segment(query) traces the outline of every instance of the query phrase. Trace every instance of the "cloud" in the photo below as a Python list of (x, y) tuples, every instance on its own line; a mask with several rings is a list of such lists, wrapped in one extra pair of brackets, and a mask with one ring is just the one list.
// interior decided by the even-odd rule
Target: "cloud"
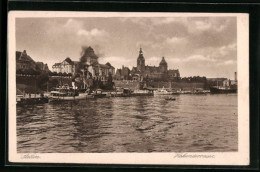
[(172, 64), (173, 63), (179, 63), (183, 60), (182, 59), (178, 58), (173, 58), (165, 57), (165, 58), (167, 62)]
[(196, 17), (192, 18), (188, 18), (188, 22), (184, 23), (189, 27), (189, 31), (192, 33), (196, 33), (197, 32), (199, 33), (207, 31), (217, 32), (221, 32), (228, 28), (230, 26), (235, 26), (235, 18), (229, 17), (231, 18), (219, 17)]
[(161, 62), (162, 57), (159, 57), (154, 56), (150, 57), (147, 57), (145, 63), (146, 65), (153, 66), (159, 66), (160, 60)]
[(160, 18), (153, 18), (151, 19), (151, 23), (154, 25), (159, 25), (170, 24), (180, 22), (184, 22), (186, 18), (174, 17), (162, 17)]
[(75, 32), (78, 31), (78, 30), (83, 28), (83, 24), (85, 24), (81, 21), (76, 19), (68, 19), (66, 23), (62, 26), (63, 28), (64, 29), (71, 32)]
[(236, 18), (230, 17), (232, 18), (214, 17), (212, 18), (205, 18), (193, 19), (193, 18), (189, 20), (190, 22), (188, 26), (189, 36), (188, 35), (190, 44), (194, 45), (194, 48), (207, 47), (216, 47), (225, 46), (231, 43), (236, 42), (237, 38), (236, 27)]
[(236, 43), (232, 43), (226, 46), (223, 46), (219, 48), (220, 53), (222, 56), (226, 56), (235, 51), (235, 53), (237, 48), (236, 47)]
[(89, 31), (85, 30), (86, 29), (82, 29), (78, 30), (77, 35), (81, 36), (92, 37), (103, 37), (108, 36), (108, 33), (107, 32), (103, 30), (99, 30), (96, 28), (93, 29)]
[(223, 64), (227, 65), (231, 65), (236, 64), (236, 61), (232, 60), (227, 60), (226, 62), (225, 60)]
[(167, 43), (172, 44), (176, 44), (181, 43), (186, 41), (185, 38), (177, 37), (170, 37), (172, 38), (167, 38), (166, 41)]
[(76, 20), (70, 19), (68, 19), (66, 23), (65, 22), (64, 27), (67, 27), (73, 25), (72, 23)]
[(127, 18), (120, 18), (119, 20), (124, 23), (129, 23), (129, 22), (133, 24), (138, 25), (142, 27), (148, 28), (150, 25), (150, 20), (148, 18), (136, 17), (131, 17)]
[[(103, 38), (106, 38), (110, 35), (104, 30), (103, 30), (96, 28), (87, 29), (83, 20), (75, 19), (68, 19), (66, 23), (63, 26), (63, 30), (59, 31), (61, 35), (63, 31), (66, 35), (72, 36), (74, 39), (74, 41), (78, 41), (83, 43), (87, 43), (88, 45), (93, 44), (99, 44), (105, 42), (102, 40), (106, 40)], [(76, 36), (81, 37), (75, 39), (75, 35)]]
[(195, 62), (199, 61), (203, 61), (214, 62), (215, 60), (208, 57), (206, 57), (202, 55), (193, 55), (188, 57), (182, 60), (185, 62), (192, 62), (190, 61), (194, 62), (195, 60)]
[(195, 21), (194, 24), (195, 27), (194, 28), (201, 31), (209, 30), (212, 26), (213, 25), (209, 22), (201, 21)]
[[(237, 59), (237, 49), (236, 44), (237, 40), (236, 21), (236, 17), (141, 17), (115, 18), (111, 17), (87, 18), (81, 18), (30, 18), (16, 20), (16, 33), (17, 37), (16, 48), (20, 51), (25, 49), (32, 54), (33, 58), (39, 61), (45, 61), (58, 62), (63, 60), (68, 56), (75, 60), (79, 59), (82, 46), (92, 46), (99, 56), (106, 56), (99, 59), (101, 63), (111, 62), (113, 66), (121, 68), (122, 65), (128, 65), (129, 67), (136, 66), (136, 60), (140, 46), (143, 48), (146, 64), (158, 66), (162, 56), (166, 59), (169, 68), (178, 68), (182, 69), (181, 73), (195, 75), (195, 73), (204, 74), (220, 72), (224, 75), (226, 75), (222, 69), (234, 71), (234, 66), (229, 66), (235, 64)], [(222, 71), (218, 71), (220, 67)]]

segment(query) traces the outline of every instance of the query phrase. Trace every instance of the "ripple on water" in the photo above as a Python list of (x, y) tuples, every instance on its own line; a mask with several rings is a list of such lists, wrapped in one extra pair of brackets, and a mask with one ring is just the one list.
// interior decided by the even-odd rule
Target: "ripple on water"
[(18, 152), (60, 153), (89, 152), (196, 152), (212, 152), (237, 151), (238, 147), (237, 110), (237, 96), (213, 95), (200, 96), (192, 95), (181, 95), (176, 97), (177, 101), (165, 101), (163, 96), (156, 97), (140, 97), (101, 99), (85, 100), (72, 102), (54, 103), (32, 106), (17, 107), (17, 146)]

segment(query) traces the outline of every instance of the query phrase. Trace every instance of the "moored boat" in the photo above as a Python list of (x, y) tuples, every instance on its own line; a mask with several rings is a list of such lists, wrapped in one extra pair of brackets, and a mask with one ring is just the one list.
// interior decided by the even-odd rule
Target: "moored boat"
[(95, 98), (101, 98), (110, 97), (105, 93), (103, 93), (101, 89), (97, 89), (97, 90), (90, 94)]
[(91, 95), (87, 94), (89, 93), (79, 93), (78, 90), (74, 89), (66, 88), (55, 88), (54, 90), (49, 93), (49, 100), (52, 101), (61, 101), (66, 100), (64, 101), (69, 100), (67, 101), (74, 100), (82, 100), (90, 98), (92, 98), (95, 96)]
[(210, 93), (217, 94), (222, 94), (233, 93), (237, 93), (237, 88), (235, 87), (231, 88), (233, 87), (226, 87), (212, 86), (214, 87), (210, 87)]
[(170, 95), (175, 94), (171, 91), (166, 90), (164, 87), (161, 89), (159, 89), (154, 91), (154, 95)]

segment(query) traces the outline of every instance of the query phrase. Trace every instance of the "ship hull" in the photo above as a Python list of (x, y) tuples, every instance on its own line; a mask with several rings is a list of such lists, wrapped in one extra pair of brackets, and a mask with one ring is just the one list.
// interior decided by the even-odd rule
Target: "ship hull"
[(210, 93), (215, 94), (224, 94), (233, 93), (237, 93), (237, 89), (233, 88), (234, 89), (228, 88), (230, 89), (221, 89), (214, 87), (210, 87)]
[(49, 99), (51, 101), (66, 101), (79, 100), (83, 100), (93, 98), (95, 97), (92, 95), (80, 95), (78, 96), (50, 96)]

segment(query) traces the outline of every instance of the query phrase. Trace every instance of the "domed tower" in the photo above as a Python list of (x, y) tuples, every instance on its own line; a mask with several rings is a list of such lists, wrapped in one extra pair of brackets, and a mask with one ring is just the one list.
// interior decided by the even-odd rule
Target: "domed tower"
[(162, 59), (159, 65), (160, 71), (165, 73), (166, 71), (167, 73), (167, 62), (166, 62), (164, 57), (162, 57)]
[(143, 55), (142, 48), (140, 48), (139, 55), (137, 59), (137, 70), (141, 71), (142, 73), (145, 69), (145, 59)]

